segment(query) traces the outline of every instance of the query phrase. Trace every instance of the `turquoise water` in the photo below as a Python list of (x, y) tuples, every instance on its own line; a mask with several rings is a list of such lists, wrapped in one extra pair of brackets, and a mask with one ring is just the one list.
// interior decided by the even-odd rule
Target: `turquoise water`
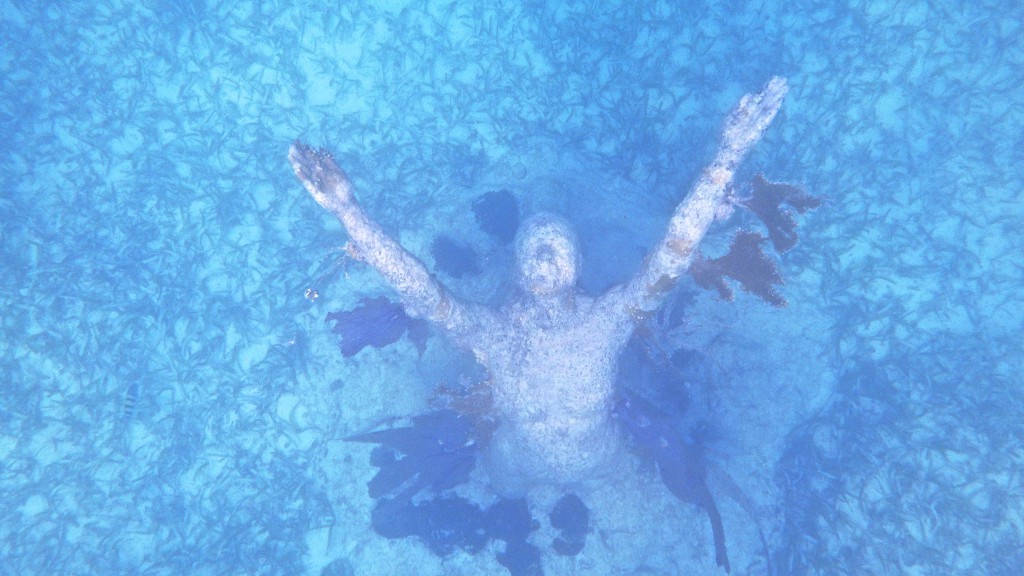
[[(430, 242), (443, 232), (477, 245), (488, 270), (477, 277), (445, 281), (458, 296), (488, 302), (499, 300), (512, 260), (475, 226), (471, 206), (480, 193), (512, 190), (526, 214), (548, 209), (569, 218), (581, 236), (584, 288), (596, 292), (630, 277), (715, 149), (720, 122), (739, 97), (778, 73), (792, 86), (781, 112), (740, 173), (802, 184), (826, 203), (800, 220), (801, 242), (780, 260), (789, 308), (775, 309), (740, 291), (733, 303), (703, 293), (687, 308), (685, 324), (657, 334), (665, 348), (698, 349), (714, 366), (697, 385), (715, 430), (709, 487), (718, 494), (735, 574), (768, 572), (752, 516), (765, 530), (774, 574), (1015, 574), (1024, 558), (1022, 332), (1024, 321), (1024, 87), (1024, 5), (1018, 2), (688, 3), (522, 3), (32, 2), (3, 0), (0, 7), (0, 567), (4, 574), (503, 574), (491, 551), (436, 558), (417, 539), (385, 540), (370, 529), (369, 446), (341, 442), (344, 436), (398, 423), (428, 407), (435, 386), (472, 372), (472, 363), (441, 338), (432, 337), (422, 358), (408, 341), (344, 359), (324, 317), (367, 296), (393, 295), (373, 271), (345, 257), (343, 230), (303, 191), (287, 163), (288, 144), (297, 137), (330, 148), (353, 179), (366, 210), (431, 267)], [(672, 499), (651, 468), (631, 462), (628, 479), (588, 495), (594, 525), (582, 555), (554, 556), (544, 527), (534, 534), (548, 574), (719, 574), (706, 518), (695, 507)], [(734, 228), (757, 223), (737, 216), (701, 244), (710, 254), (723, 251)], [(532, 499), (538, 519), (557, 495), (541, 491)], [(475, 477), (466, 494), (486, 502), (486, 478)], [(752, 515), (732, 497), (731, 481), (749, 498)]]

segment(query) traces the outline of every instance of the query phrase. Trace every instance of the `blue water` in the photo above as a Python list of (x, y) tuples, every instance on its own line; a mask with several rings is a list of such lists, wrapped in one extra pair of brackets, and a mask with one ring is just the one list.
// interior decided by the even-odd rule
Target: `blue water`
[[(733, 103), (777, 73), (792, 86), (782, 111), (740, 172), (798, 183), (827, 201), (800, 220), (801, 242), (780, 260), (789, 307), (775, 310), (742, 291), (732, 303), (701, 294), (662, 345), (698, 349), (712, 367), (697, 384), (714, 427), (710, 489), (718, 493), (735, 573), (764, 574), (768, 566), (748, 513), (729, 496), (728, 476), (746, 495), (767, 536), (774, 574), (1017, 574), (1024, 559), (1024, 357), (1024, 197), (1024, 4), (1017, 2), (493, 2), (39, 2), (0, 1), (0, 574), (503, 574), (492, 552), (436, 558), (417, 539), (385, 540), (370, 530), (369, 447), (339, 441), (346, 435), (392, 424), (427, 407), (434, 386), (471, 371), (471, 363), (441, 338), (432, 338), (422, 358), (408, 342), (343, 359), (324, 316), (389, 290), (371, 269), (344, 257), (344, 231), (301, 188), (287, 164), (287, 146), (296, 137), (330, 148), (349, 173), (368, 212), (430, 266), (430, 242), (442, 232), (479, 246), (488, 272), (448, 284), (462, 298), (497, 301), (512, 261), (475, 227), (471, 203), (488, 190), (511, 189), (526, 214), (548, 209), (576, 225), (584, 252), (583, 286), (594, 293), (630, 277), (715, 149), (719, 126)], [(591, 495), (593, 528), (580, 557), (557, 557), (538, 531), (547, 574), (717, 574), (709, 527), (700, 511), (669, 496), (653, 471), (638, 465), (633, 485)], [(714, 229), (701, 248), (720, 253), (737, 225), (757, 226), (739, 216)], [(485, 480), (475, 478), (475, 498), (487, 499)]]

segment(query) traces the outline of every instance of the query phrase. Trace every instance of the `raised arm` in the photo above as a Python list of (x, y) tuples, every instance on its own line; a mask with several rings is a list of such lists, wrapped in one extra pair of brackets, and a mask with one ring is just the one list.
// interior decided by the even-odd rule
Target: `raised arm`
[(349, 252), (356, 258), (376, 268), (401, 296), (404, 307), (413, 316), (426, 318), (459, 335), (465, 335), (473, 329), (475, 322), (480, 320), (469, 307), (454, 300), (416, 257), (406, 251), (397, 241), (382, 230), (378, 224), (371, 220), (355, 199), (351, 182), (329, 153), (316, 150), (296, 140), (289, 150), (289, 160), (296, 175), (319, 204), (337, 217), (350, 235)]
[(679, 276), (683, 274), (694, 260), (697, 246), (720, 211), (726, 207), (728, 188), (739, 165), (769, 125), (776, 114), (787, 91), (786, 80), (780, 77), (773, 77), (759, 94), (746, 94), (726, 119), (718, 151), (713, 161), (702, 173), (683, 202), (676, 208), (665, 236), (645, 260), (640, 271), (628, 284), (622, 294), (625, 311), (635, 315), (651, 311), (658, 307), (666, 293), (674, 287)]

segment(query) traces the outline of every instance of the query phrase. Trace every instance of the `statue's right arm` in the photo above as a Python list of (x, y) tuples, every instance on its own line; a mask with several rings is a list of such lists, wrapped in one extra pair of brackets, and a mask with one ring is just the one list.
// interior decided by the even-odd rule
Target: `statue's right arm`
[(717, 154), (711, 164), (704, 169), (687, 196), (676, 208), (665, 235), (644, 262), (639, 273), (628, 283), (621, 296), (622, 308), (634, 317), (641, 317), (657, 308), (665, 296), (695, 259), (697, 246), (722, 208), (728, 205), (728, 191), (737, 168), (771, 123), (779, 109), (788, 88), (785, 78), (773, 77), (760, 92), (745, 95), (726, 120)]
[(350, 180), (328, 152), (314, 149), (296, 140), (289, 150), (289, 160), (296, 175), (317, 202), (339, 219), (350, 236), (349, 253), (377, 269), (401, 296), (404, 307), (410, 315), (430, 320), (456, 335), (464, 336), (474, 331), (482, 318), (482, 309), (461, 303), (450, 296), (441, 283), (432, 276), (422, 262), (408, 252), (369, 217), (356, 200)]

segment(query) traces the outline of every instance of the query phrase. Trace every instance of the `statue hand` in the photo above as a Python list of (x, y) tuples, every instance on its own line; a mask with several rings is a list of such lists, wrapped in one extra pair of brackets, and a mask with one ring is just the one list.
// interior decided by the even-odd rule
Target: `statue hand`
[(781, 105), (788, 88), (785, 78), (776, 76), (771, 79), (760, 93), (745, 95), (726, 120), (722, 138), (722, 151), (729, 150), (733, 153), (744, 154), (758, 139), (771, 122)]
[(354, 200), (351, 184), (346, 174), (337, 164), (331, 154), (324, 150), (316, 150), (296, 140), (291, 146), (289, 152), (289, 160), (296, 175), (310, 193), (319, 204), (330, 211), (335, 213)]

